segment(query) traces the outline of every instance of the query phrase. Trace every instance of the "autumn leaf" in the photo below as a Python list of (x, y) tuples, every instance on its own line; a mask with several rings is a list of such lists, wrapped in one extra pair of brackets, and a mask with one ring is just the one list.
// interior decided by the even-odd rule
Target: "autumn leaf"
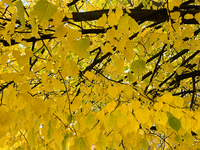
[(143, 71), (144, 73), (145, 67), (145, 61), (141, 59), (134, 61), (131, 63), (131, 70), (137, 75), (142, 75)]
[(57, 9), (57, 7), (53, 4), (49, 2), (46, 1), (48, 0), (39, 0), (34, 7), (34, 10), (37, 15), (38, 18), (40, 22), (47, 20), (48, 20), (56, 13)]
[(88, 38), (81, 38), (80, 40), (76, 40), (73, 44), (73, 48), (75, 52), (79, 55), (80, 58), (89, 58), (89, 53), (88, 49), (90, 44), (90, 39)]
[(80, 150), (97, 149), (101, 150), (110, 149), (156, 149), (160, 148), (181, 149), (199, 149), (198, 137), (200, 136), (199, 87), (199, 67), (200, 53), (199, 27), (200, 19), (199, 0), (192, 1), (171, 0), (167, 3), (160, 1), (140, 0), (132, 2), (128, 1), (84, 1), (73, 0), (69, 1), (51, 1), (47, 0), (25, 1), (1, 0), (0, 5), (0, 45), (1, 49), (0, 56), (0, 149), (31, 149)]
[(170, 124), (171, 128), (178, 132), (181, 127), (181, 123), (180, 120), (171, 115), (168, 117), (169, 126)]
[(22, 2), (20, 1), (18, 1), (14, 4), (16, 4), (18, 12), (17, 14), (18, 14), (20, 21), (22, 25), (22, 28), (25, 29), (25, 22), (24, 11), (24, 7)]

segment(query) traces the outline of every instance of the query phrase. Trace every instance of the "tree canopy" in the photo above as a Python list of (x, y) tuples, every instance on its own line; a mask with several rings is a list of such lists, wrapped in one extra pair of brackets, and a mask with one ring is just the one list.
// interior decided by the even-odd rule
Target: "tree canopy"
[(200, 79), (200, 41), (199, 36), (200, 28), (200, 0), (111, 0), (38, 0), (34, 1), (30, 0), (25, 1), (17, 0), (1, 0), (0, 5), (0, 128), (0, 148), (5, 149), (19, 149), (82, 150), (95, 149), (99, 150), (128, 149), (192, 149), (199, 150), (200, 144), (200, 113), (199, 109), (200, 101), (199, 93)]

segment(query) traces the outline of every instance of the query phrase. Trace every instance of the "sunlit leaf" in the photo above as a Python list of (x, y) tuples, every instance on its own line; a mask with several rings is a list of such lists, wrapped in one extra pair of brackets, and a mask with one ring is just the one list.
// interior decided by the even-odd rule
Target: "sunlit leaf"
[(88, 38), (81, 38), (80, 40), (76, 40), (73, 44), (73, 48), (75, 52), (79, 55), (80, 58), (89, 58), (89, 53), (88, 49), (90, 44), (90, 39)]
[(57, 9), (57, 7), (53, 4), (49, 2), (46, 1), (48, 0), (39, 0), (34, 7), (34, 10), (37, 15), (38, 18), (40, 22), (47, 20), (48, 20), (56, 13)]
[(187, 143), (190, 145), (192, 145), (194, 142), (194, 137), (191, 135), (192, 134), (187, 132), (184, 136), (184, 139), (186, 142)]
[(131, 70), (137, 75), (142, 75), (143, 71), (144, 73), (145, 67), (145, 61), (141, 59), (134, 61), (131, 63)]
[(107, 18), (106, 14), (103, 14), (101, 18), (99, 18), (98, 22), (98, 26), (100, 26), (105, 27)]
[(115, 123), (115, 117), (112, 115), (108, 115), (110, 116), (107, 116), (104, 122), (104, 125), (107, 130), (110, 131), (113, 127)]

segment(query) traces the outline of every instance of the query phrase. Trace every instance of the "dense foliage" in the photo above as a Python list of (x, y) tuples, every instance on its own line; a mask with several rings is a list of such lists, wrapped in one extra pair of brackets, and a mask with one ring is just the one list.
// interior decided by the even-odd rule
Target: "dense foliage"
[(0, 5), (0, 128), (0, 148), (5, 149), (53, 149), (63, 150), (116, 149), (173, 149), (192, 149), (199, 150), (200, 144), (200, 113), (199, 109), (200, 101), (199, 95), (200, 57), (200, 42), (199, 38), (200, 26), (200, 0), (133, 0), (90, 0), (38, 0), (34, 1), (30, 0), (25, 1), (17, 0), (1, 0)]

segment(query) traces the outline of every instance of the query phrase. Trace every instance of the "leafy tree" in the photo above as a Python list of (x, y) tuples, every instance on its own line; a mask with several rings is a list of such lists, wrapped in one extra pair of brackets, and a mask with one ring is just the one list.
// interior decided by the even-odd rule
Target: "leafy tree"
[(199, 110), (200, 100), (199, 93), (200, 77), (200, 42), (199, 38), (200, 26), (200, 0), (154, 0), (137, 0), (133, 1), (127, 0), (100, 0), (96, 1), (78, 0), (39, 0), (35, 1), (29, 0), (25, 1), (15, 0), (1, 0), (0, 5), (0, 129), (0, 146), (4, 149), (48, 149), (69, 150), (108, 149), (141, 149), (145, 150), (157, 148), (168, 149), (199, 149), (200, 145), (199, 139), (200, 133), (200, 114)]

